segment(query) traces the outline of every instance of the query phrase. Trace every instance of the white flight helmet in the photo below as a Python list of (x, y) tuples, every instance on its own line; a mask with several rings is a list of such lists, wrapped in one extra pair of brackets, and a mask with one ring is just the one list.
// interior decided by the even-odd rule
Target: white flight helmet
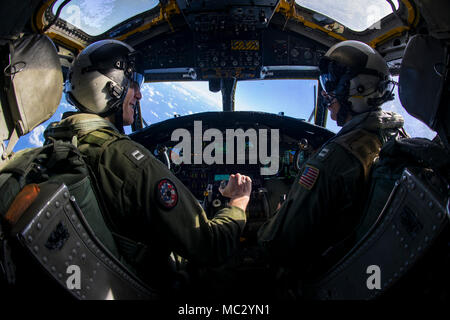
[(101, 116), (108, 116), (122, 109), (122, 104), (131, 83), (136, 82), (140, 86), (144, 79), (143, 75), (137, 71), (138, 59), (137, 51), (125, 43), (115, 40), (101, 40), (90, 45), (83, 50), (77, 57), (70, 68), (65, 90), (67, 100), (81, 111), (84, 112), (97, 114)]
[(393, 82), (387, 65), (384, 59), (377, 51), (366, 44), (358, 41), (348, 40), (336, 44), (329, 49), (319, 63), (320, 73), (320, 81), (323, 90), (337, 98), (341, 105), (348, 108), (350, 113), (357, 114), (372, 110), (389, 100), (393, 99)]

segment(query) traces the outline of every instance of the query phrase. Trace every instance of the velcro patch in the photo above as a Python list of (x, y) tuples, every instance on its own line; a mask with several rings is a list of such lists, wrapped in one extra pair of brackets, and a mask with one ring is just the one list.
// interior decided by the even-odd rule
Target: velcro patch
[(140, 150), (138, 149), (132, 149), (132, 151), (127, 151), (125, 154), (130, 161), (132, 161), (136, 166), (140, 167), (144, 161), (142, 161), (148, 157)]
[(319, 175), (320, 170), (316, 168), (309, 165), (306, 165), (304, 170), (299, 180), (299, 184), (306, 188), (306, 189), (311, 190), (313, 187)]
[(168, 210), (173, 208), (177, 205), (178, 199), (178, 195), (177, 190), (174, 183), (172, 182), (168, 179), (161, 179), (157, 184), (156, 193), (157, 193), (156, 197), (157, 197), (158, 202), (163, 209), (167, 209)]
[(326, 159), (326, 157), (327, 159), (330, 153), (330, 151), (329, 147), (324, 147), (319, 153), (317, 156), (318, 159), (322, 161)]

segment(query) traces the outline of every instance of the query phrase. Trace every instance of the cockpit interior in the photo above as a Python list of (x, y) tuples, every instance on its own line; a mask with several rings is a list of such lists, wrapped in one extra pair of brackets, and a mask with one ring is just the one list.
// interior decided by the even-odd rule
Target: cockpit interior
[[(444, 42), (450, 39), (449, 5), (447, 1), (409, 0), (339, 1), (279, 0), (164, 0), (128, 1), (35, 0), (19, 3), (1, 1), (0, 37), (12, 38), (24, 33), (38, 33), (47, 35), (55, 45), (65, 81), (74, 58), (89, 44), (102, 39), (114, 39), (123, 41), (142, 53), (142, 68), (146, 84), (169, 82), (205, 82), (210, 92), (222, 95), (218, 110), (176, 116), (154, 123), (147, 123), (140, 106), (137, 109), (129, 137), (142, 145), (164, 163), (188, 188), (204, 208), (209, 219), (228, 202), (219, 192), (219, 187), (229, 179), (229, 175), (237, 172), (250, 176), (253, 182), (251, 199), (247, 211), (247, 224), (240, 240), (240, 252), (229, 264), (220, 269), (203, 270), (200, 281), (218, 296), (238, 288), (243, 296), (257, 290), (263, 292), (265, 263), (256, 243), (256, 234), (259, 226), (269, 219), (286, 196), (303, 163), (336, 133), (327, 128), (328, 111), (322, 102), (321, 88), (318, 80), (320, 59), (332, 45), (345, 40), (359, 40), (376, 49), (386, 61), (393, 76), (399, 76), (404, 52), (411, 37), (417, 34), (431, 35)], [(293, 117), (279, 112), (279, 106), (273, 105), (273, 112), (247, 111), (236, 111), (236, 88), (238, 83), (285, 79), (316, 80), (309, 119)], [(56, 108), (31, 120), (32, 112), (3, 110), (0, 119), (2, 141), (0, 150), (5, 161), (11, 156), (14, 145), (20, 137), (30, 132), (56, 112)], [(245, 135), (245, 140), (235, 142), (233, 134), (239, 131)], [(215, 141), (205, 133), (214, 129)], [(252, 157), (254, 153), (261, 155), (261, 149), (266, 151), (264, 157)], [(214, 158), (213, 162), (204, 161), (207, 157)], [(37, 83), (31, 90), (40, 90)], [(102, 14), (105, 18), (96, 20)]]

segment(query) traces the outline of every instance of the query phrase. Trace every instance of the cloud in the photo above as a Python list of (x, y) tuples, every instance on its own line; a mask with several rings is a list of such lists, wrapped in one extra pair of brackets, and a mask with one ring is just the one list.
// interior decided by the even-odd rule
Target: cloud
[(150, 109), (150, 113), (157, 118), (159, 118), (159, 115), (155, 112), (151, 110)]
[(172, 88), (177, 91), (183, 95), (187, 98), (197, 101), (201, 101), (205, 103), (210, 107), (209, 109), (213, 108), (217, 110), (221, 110), (222, 101), (222, 97), (221, 93), (214, 93), (209, 90), (209, 86), (208, 82), (177, 82), (179, 83), (172, 84)]
[(173, 104), (170, 102), (166, 104), (170, 107), (168, 108), (174, 109), (175, 108)]
[(101, 28), (105, 21), (112, 13), (114, 8), (115, 0), (101, 0), (93, 1), (89, 0), (85, 0), (80, 3), (80, 5), (82, 12), (82, 16), (81, 18), (86, 25), (90, 27), (97, 28)]
[[(373, 1), (369, 4), (365, 1), (346, 0), (336, 1), (299, 0), (296, 0), (296, 3), (307, 8), (314, 10), (333, 19), (338, 22), (356, 31), (362, 31), (371, 26), (377, 27), (376, 22), (393, 11), (387, 1)], [(398, 1), (393, 1), (397, 8), (398, 8)]]
[(34, 146), (39, 147), (37, 146), (42, 146), (44, 142), (43, 135), (44, 130), (45, 132), (45, 127), (42, 125), (40, 125), (34, 129), (31, 133), (30, 137), (29, 138), (29, 143)]

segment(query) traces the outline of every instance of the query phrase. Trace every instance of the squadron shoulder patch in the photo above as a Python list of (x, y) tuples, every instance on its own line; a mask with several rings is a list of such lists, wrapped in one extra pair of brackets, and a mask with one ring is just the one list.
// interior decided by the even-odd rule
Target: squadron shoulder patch
[(299, 184), (306, 188), (306, 189), (311, 190), (313, 187), (319, 175), (320, 170), (316, 168), (309, 165), (306, 165), (304, 170), (299, 180)]
[(157, 194), (157, 199), (162, 208), (168, 210), (173, 208), (177, 205), (178, 199), (178, 195), (177, 190), (174, 183), (172, 182), (168, 179), (161, 179), (157, 184), (156, 192)]

